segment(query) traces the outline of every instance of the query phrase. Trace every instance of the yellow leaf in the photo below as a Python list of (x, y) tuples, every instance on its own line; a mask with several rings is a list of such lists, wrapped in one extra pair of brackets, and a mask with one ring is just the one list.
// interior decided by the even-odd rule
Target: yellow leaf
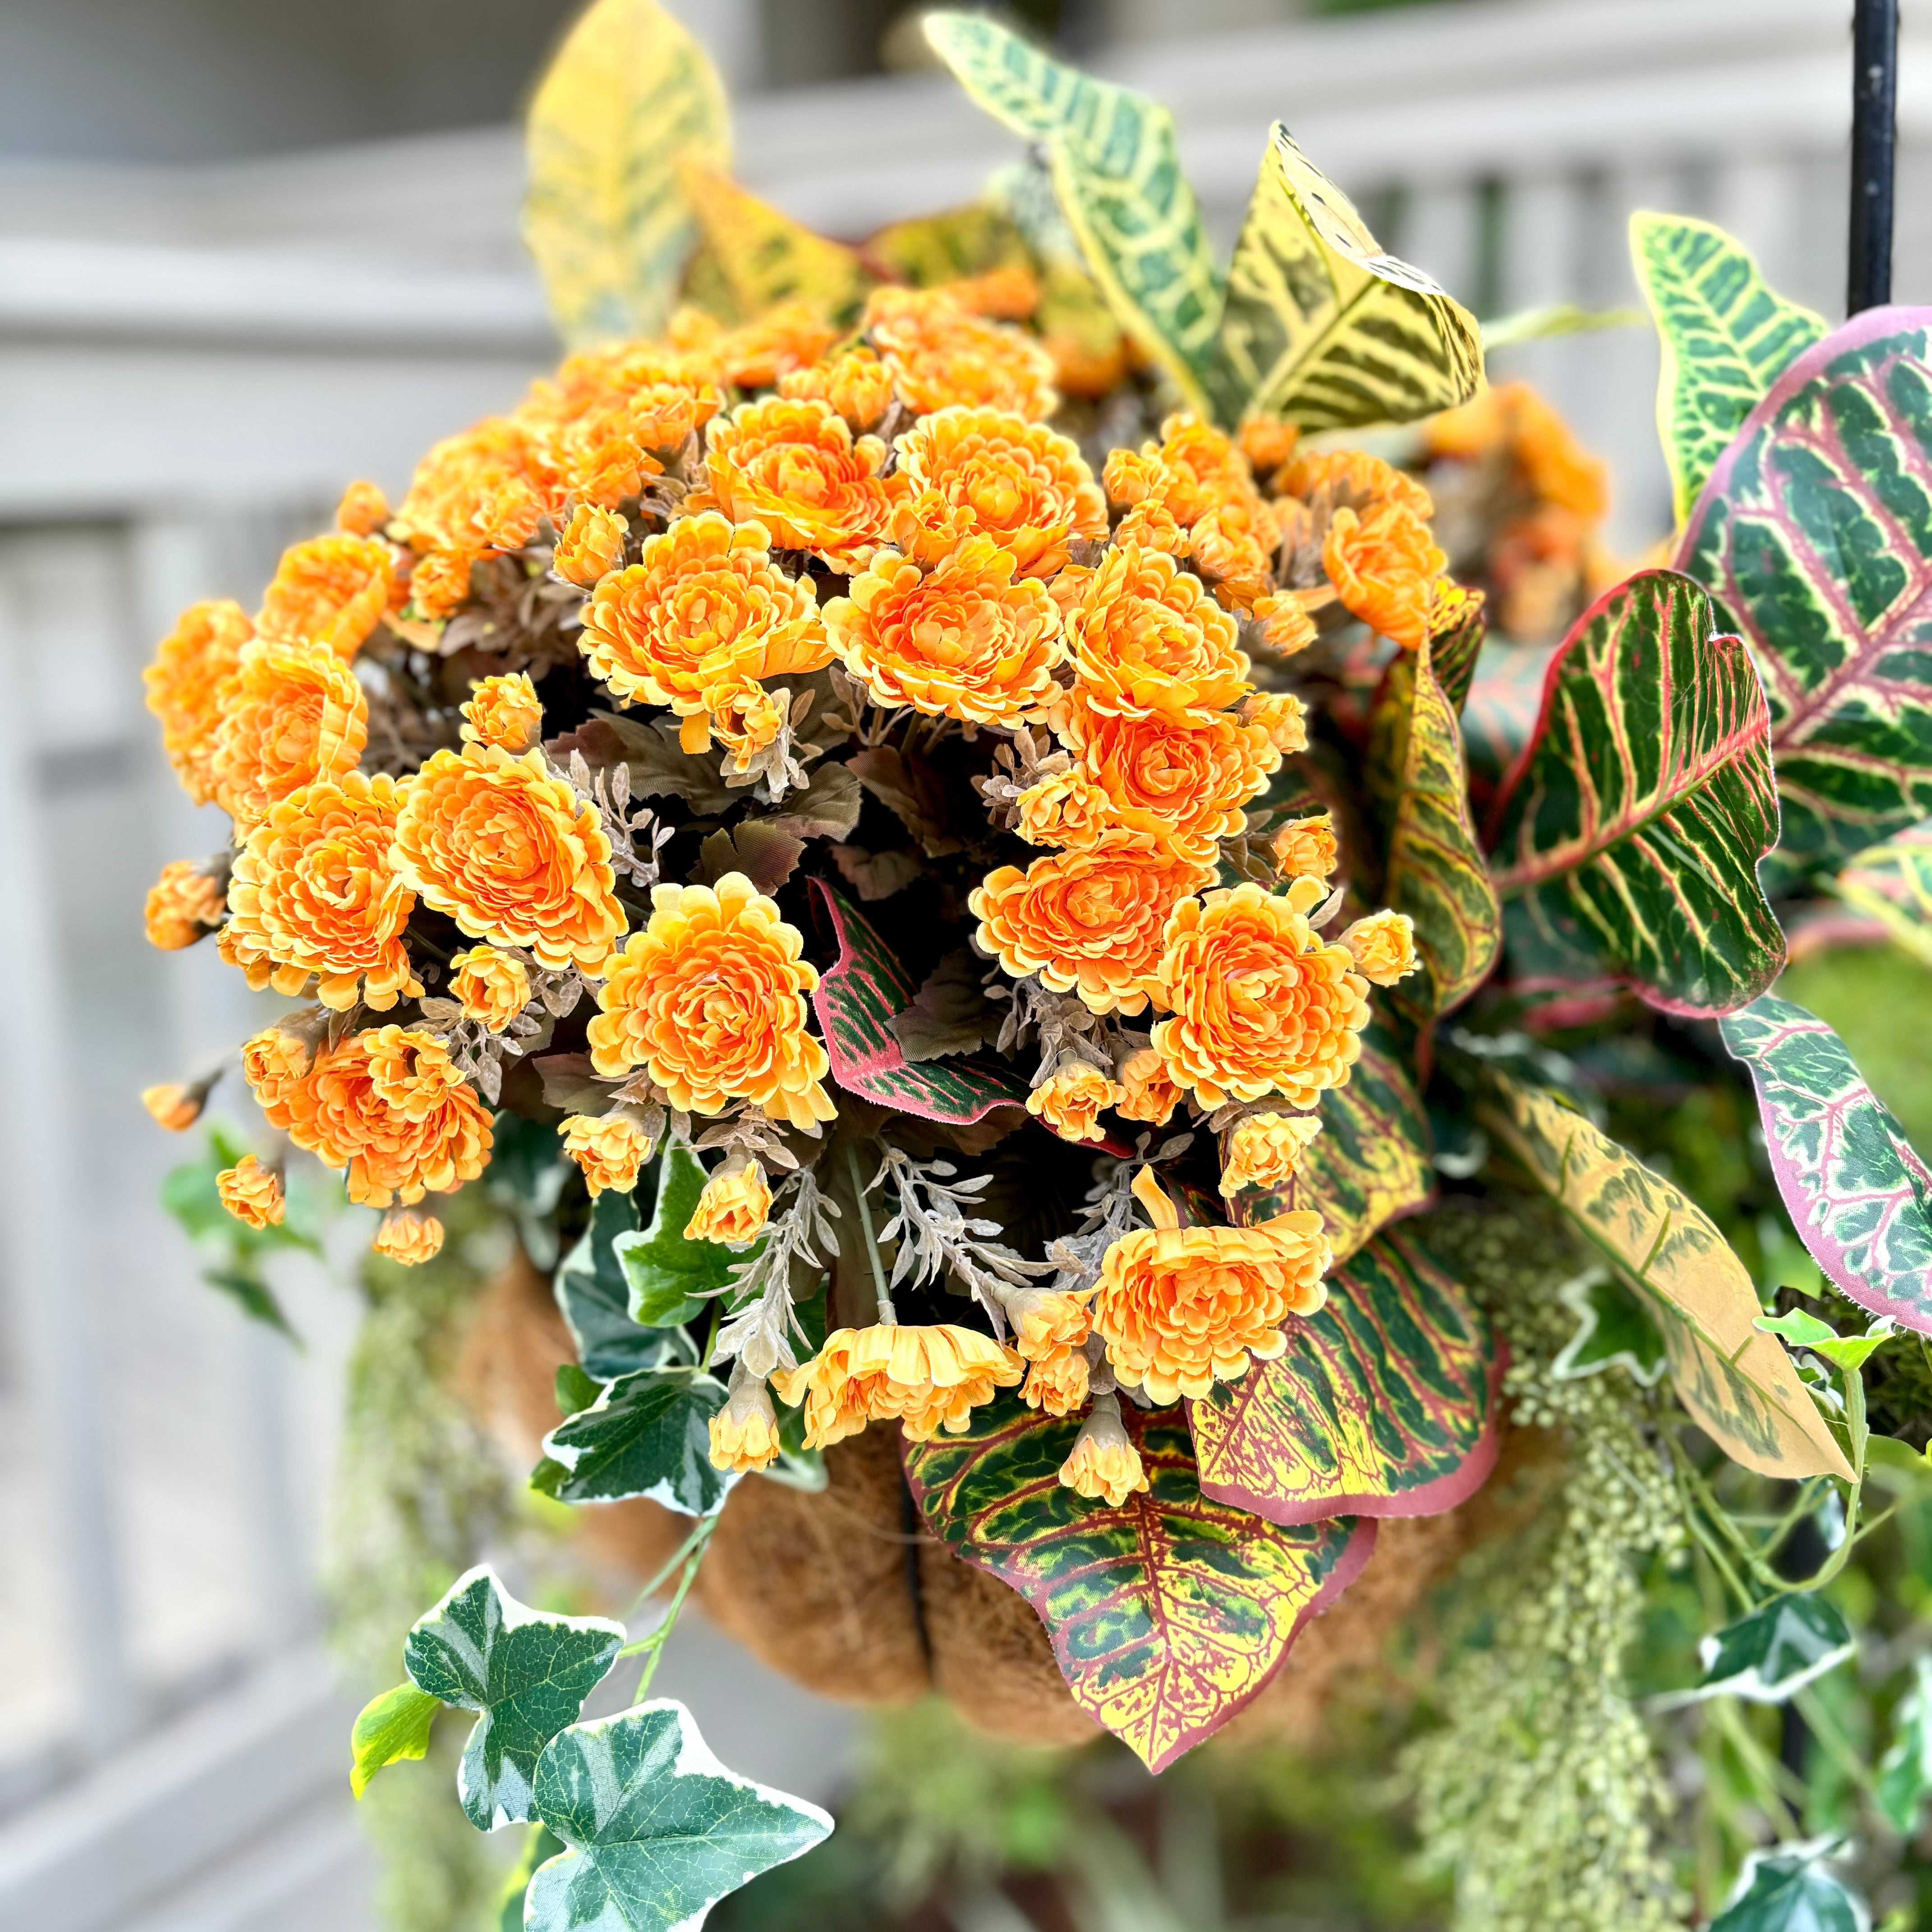
[(1490, 1076), (1493, 1099), (1478, 1116), (1563, 1210), (1572, 1222), (1646, 1298), (1663, 1334), (1678, 1398), (1695, 1421), (1736, 1462), (1765, 1474), (1793, 1479), (1822, 1473), (1850, 1480), (1852, 1473), (1778, 1339), (1754, 1326), (1762, 1310), (1748, 1274), (1708, 1217), (1685, 1196), (1553, 1096), (1495, 1073)]
[(524, 235), (543, 277), (557, 328), (572, 346), (662, 332), (698, 231), (676, 173), (682, 160), (724, 170), (730, 161), (728, 115), (722, 88), (705, 54), (687, 31), (654, 0), (596, 0), (568, 37), (535, 95), (526, 128), (530, 176), (524, 212)]
[(726, 174), (688, 158), (677, 167), (678, 183), (698, 224), (709, 258), (742, 320), (750, 321), (781, 303), (801, 302), (824, 320), (843, 322), (849, 318), (865, 295), (871, 281), (856, 251), (812, 232), (735, 183)]

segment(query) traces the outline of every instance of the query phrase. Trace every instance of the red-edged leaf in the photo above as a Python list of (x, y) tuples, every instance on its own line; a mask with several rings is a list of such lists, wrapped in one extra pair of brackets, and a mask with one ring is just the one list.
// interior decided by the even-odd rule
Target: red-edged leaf
[(837, 1084), (888, 1108), (957, 1125), (976, 1121), (997, 1107), (1023, 1106), (1029, 1089), (1020, 1075), (998, 1061), (978, 1058), (908, 1064), (891, 1026), (892, 1019), (912, 1006), (917, 992), (904, 970), (873, 928), (824, 880), (812, 880), (832, 925), (839, 956), (823, 974), (812, 1000)]
[(968, 1435), (904, 1446), (908, 1479), (929, 1528), (964, 1558), (1018, 1589), (1042, 1618), (1075, 1700), (1157, 1772), (1217, 1730), (1265, 1688), (1305, 1624), (1353, 1580), (1372, 1552), (1375, 1525), (1367, 1518), (1282, 1526), (1202, 1495), (1186, 1426), (1179, 1410), (1124, 1412), (1150, 1487), (1118, 1508), (1083, 1499), (1057, 1480), (1081, 1427), (1078, 1418), (1048, 1420), (1005, 1395), (975, 1413)]
[(1689, 519), (1677, 557), (1679, 567), (1708, 586), (1748, 641), (1765, 679), (1784, 824), (1779, 859), (1788, 872), (1832, 866), (1932, 812), (1932, 309), (1886, 307), (1864, 311), (1789, 364), (1710, 474)]
[(1426, 1515), (1455, 1507), (1485, 1482), (1496, 1459), (1496, 1408), (1503, 1356), (1462, 1286), (1413, 1238), (1397, 1233), (1377, 1239), (1330, 1276), (1328, 1302), (1314, 1316), (1290, 1319), (1287, 1352), (1188, 1406), (1203, 1493), (1282, 1523), (1306, 1522), (1342, 1514), (1377, 1516)]
[(1586, 611), (1550, 662), (1537, 730), (1506, 782), (1494, 813), (1495, 883), (1504, 903), (1511, 966), (1528, 980), (1619, 980), (1664, 1011), (1705, 1016), (1736, 1010), (1767, 988), (1784, 962), (1784, 938), (1759, 886), (1756, 866), (1777, 840), (1778, 820), (1764, 695), (1742, 640), (1712, 633), (1710, 598), (1698, 584), (1672, 572), (1640, 572)]

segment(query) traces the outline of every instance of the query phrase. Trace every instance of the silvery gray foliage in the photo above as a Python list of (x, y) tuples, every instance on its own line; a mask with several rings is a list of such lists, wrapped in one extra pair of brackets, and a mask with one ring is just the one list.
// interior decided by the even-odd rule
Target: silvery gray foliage
[(1096, 1163), (1096, 1178), (1083, 1203), (1081, 1226), (1072, 1234), (1056, 1238), (1047, 1250), (1048, 1259), (1058, 1270), (1050, 1287), (1057, 1292), (1080, 1292), (1094, 1286), (1107, 1250), (1133, 1228), (1136, 1203), (1131, 1192), (1132, 1181), (1140, 1166), (1177, 1160), (1190, 1146), (1193, 1136), (1184, 1132), (1153, 1147), (1151, 1135), (1142, 1135), (1132, 1158), (1104, 1157)]
[(869, 1194), (890, 1182), (897, 1210), (878, 1233), (879, 1245), (896, 1240), (898, 1244), (888, 1287), (931, 1282), (948, 1268), (987, 1311), (1001, 1340), (1006, 1333), (1003, 1295), (1053, 1270), (1051, 1263), (1028, 1262), (995, 1238), (1003, 1230), (999, 1222), (973, 1212), (981, 1204), (976, 1198), (991, 1183), (990, 1174), (956, 1180), (956, 1168), (944, 1159), (922, 1163), (901, 1150), (888, 1146), (880, 1168), (866, 1189)]
[[(581, 751), (572, 751), (567, 773), (574, 790), (598, 810), (611, 847), (611, 862), (616, 872), (646, 890), (658, 883), (661, 874), (659, 853), (674, 834), (674, 828), (656, 822), (655, 812), (646, 807), (632, 814), (630, 776), (627, 764), (620, 762), (593, 775)], [(637, 848), (639, 840), (646, 841), (641, 855)]]
[(721, 770), (723, 782), (729, 788), (757, 786), (754, 796), (762, 802), (775, 804), (782, 802), (788, 790), (804, 790), (811, 782), (806, 765), (822, 754), (822, 747), (800, 742), (796, 734), (812, 709), (817, 693), (808, 687), (794, 698), (788, 688), (775, 686), (769, 694), (781, 709), (782, 722), (772, 742), (750, 756), (742, 770), (728, 758)]
[(820, 1189), (811, 1168), (800, 1168), (777, 1189), (760, 1247), (734, 1267), (724, 1292), (736, 1312), (722, 1328), (712, 1349), (708, 1366), (741, 1357), (748, 1372), (761, 1378), (798, 1364), (788, 1335), (808, 1340), (794, 1312), (792, 1281), (794, 1262), (827, 1270), (838, 1250), (838, 1234), (832, 1222), (841, 1210)]
[(1094, 1013), (1078, 997), (1048, 992), (1035, 974), (1010, 983), (1001, 975), (992, 976), (986, 989), (988, 999), (1011, 1000), (996, 1044), (998, 1052), (1007, 1054), (1036, 1036), (1041, 1056), (1030, 1084), (1041, 1086), (1068, 1058), (1082, 1059), (1111, 1073), (1114, 1060), (1107, 1043), (1115, 1024), (1109, 1018)]

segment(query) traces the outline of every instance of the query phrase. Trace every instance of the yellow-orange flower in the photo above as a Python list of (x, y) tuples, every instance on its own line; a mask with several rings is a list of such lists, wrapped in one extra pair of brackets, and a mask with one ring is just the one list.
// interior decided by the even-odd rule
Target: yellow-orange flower
[(1286, 1348), (1282, 1324), (1289, 1315), (1313, 1313), (1325, 1300), (1324, 1274), (1331, 1257), (1318, 1213), (1298, 1210), (1255, 1227), (1180, 1226), (1172, 1202), (1147, 1168), (1136, 1176), (1133, 1190), (1154, 1225), (1121, 1236), (1106, 1252), (1092, 1307), (1093, 1323), (1118, 1376), (1160, 1403), (1206, 1397), (1215, 1382), (1238, 1379), (1253, 1359), (1273, 1360)]
[(1105, 1130), (1097, 1118), (1101, 1111), (1118, 1104), (1124, 1090), (1103, 1072), (1085, 1061), (1076, 1060), (1063, 1064), (1028, 1095), (1026, 1108), (1060, 1138), (1076, 1142), (1105, 1138)]
[(892, 374), (899, 392), (912, 408), (925, 414), (958, 405), (992, 407), (1039, 419), (1051, 414), (1056, 404), (1054, 358), (1043, 347), (1021, 331), (975, 316), (947, 290), (920, 290), (890, 286), (876, 289), (868, 298), (862, 326)]
[(1225, 709), (1246, 692), (1249, 660), (1238, 648), (1237, 622), (1216, 605), (1197, 578), (1183, 572), (1170, 556), (1127, 545), (1111, 549), (1084, 587), (1068, 620), (1068, 637), (1078, 676), (1081, 700), (1093, 713), (1138, 716)]
[(729, 1163), (708, 1178), (683, 1233), (686, 1240), (707, 1241), (734, 1247), (744, 1247), (757, 1239), (764, 1229), (772, 1204), (772, 1192), (761, 1165), (754, 1160), (737, 1164)]
[(1053, 1418), (1071, 1414), (1086, 1401), (1090, 1388), (1090, 1365), (1082, 1348), (1060, 1346), (1030, 1360), (1021, 1396), (1028, 1406)]
[[(673, 319), (670, 347), (647, 341), (632, 341), (580, 352), (568, 358), (552, 380), (536, 383), (517, 415), (541, 441), (558, 426), (593, 425), (590, 441), (604, 446), (600, 458), (613, 470), (606, 482), (619, 484), (620, 444), (634, 453), (676, 452), (724, 406), (712, 350), (723, 334), (707, 317), (704, 342), (680, 341), (680, 325), (698, 312), (687, 311)], [(567, 460), (557, 480), (561, 490), (582, 496), (586, 478), (568, 475)], [(637, 489), (634, 479), (614, 495), (592, 498), (610, 505)], [(595, 454), (579, 440), (582, 455)]]
[(752, 760), (775, 741), (785, 722), (786, 707), (754, 677), (732, 669), (704, 686), (700, 697), (712, 731), (730, 756), (730, 769), (741, 772), (750, 770)]
[(994, 869), (968, 898), (969, 908), (979, 920), (978, 943), (1016, 980), (1036, 973), (1051, 992), (1074, 992), (1095, 1012), (1138, 1013), (1147, 1004), (1148, 981), (1160, 970), (1164, 929), (1175, 904), (1209, 882), (1213, 868), (1160, 848), (1142, 835), (1110, 830), (1090, 849), (1054, 853), (1034, 861), (1024, 873), (1010, 865)]
[(1157, 1126), (1168, 1124), (1183, 1097), (1160, 1055), (1150, 1046), (1136, 1050), (1121, 1065), (1119, 1078), (1125, 1094), (1115, 1108), (1123, 1118), (1144, 1121)]
[(470, 592), (472, 566), (480, 553), (469, 551), (438, 550), (419, 556), (410, 577), (410, 600), (416, 616), (431, 621), (448, 616), (467, 598)]
[(394, 552), (380, 537), (338, 533), (299, 542), (285, 550), (254, 622), (260, 635), (328, 646), (346, 659), (353, 656), (388, 608), (395, 579)]
[(286, 1205), (282, 1179), (278, 1172), (264, 1168), (254, 1154), (242, 1155), (236, 1166), (222, 1171), (217, 1176), (217, 1191), (221, 1204), (231, 1216), (252, 1229), (260, 1230), (283, 1222)]
[(1261, 415), (1249, 417), (1239, 428), (1238, 443), (1256, 478), (1270, 479), (1292, 457), (1300, 433), (1298, 426), (1274, 416)]
[(1358, 448), (1303, 452), (1292, 458), (1276, 479), (1274, 488), (1287, 496), (1306, 500), (1324, 494), (1333, 505), (1364, 510), (1384, 503), (1395, 503), (1424, 522), (1433, 514), (1433, 502), (1426, 488), (1382, 458)]
[(244, 1042), (240, 1058), (244, 1077), (272, 1126), (285, 1132), (290, 1126), (297, 1094), (314, 1066), (311, 1047), (302, 1037), (272, 1025)]
[(1015, 558), (986, 537), (965, 541), (929, 574), (902, 556), (881, 552), (866, 572), (853, 579), (848, 596), (827, 604), (823, 616), (834, 648), (850, 674), (865, 682), (875, 701), (988, 724), (1011, 725), (1039, 716), (1058, 690), (1052, 673), (1062, 658), (1060, 613), (1042, 584), (1032, 578), (1014, 580)]
[(1248, 1116), (1238, 1122), (1228, 1138), (1220, 1189), (1222, 1196), (1230, 1198), (1244, 1188), (1277, 1190), (1285, 1186), (1298, 1170), (1306, 1148), (1320, 1131), (1319, 1118), (1312, 1114), (1286, 1115), (1268, 1111)]
[(1033, 316), (1041, 300), (1040, 284), (1028, 267), (1015, 262), (997, 267), (983, 273), (944, 284), (944, 292), (960, 307), (973, 314), (1008, 322), (1022, 322)]
[(316, 995), (325, 1006), (340, 1011), (361, 1002), (380, 1012), (393, 1006), (400, 995), (420, 995), (403, 936), (415, 898), (392, 862), (399, 802), (395, 781), (356, 771), (303, 788), (272, 806), (236, 857), (228, 893), (230, 916), (218, 943), (222, 958), (245, 971), (250, 988), (298, 994), (313, 974), (319, 979)]
[(1273, 599), (1273, 560), (1281, 537), (1270, 512), (1257, 499), (1243, 497), (1216, 503), (1190, 526), (1188, 553), (1200, 574), (1214, 586), (1216, 599), (1225, 608), (1250, 611), (1264, 598)]
[(779, 1426), (764, 1380), (734, 1374), (726, 1403), (709, 1419), (709, 1459), (716, 1468), (742, 1474), (762, 1471), (778, 1459), (781, 1448)]
[(461, 740), (466, 744), (496, 745), (513, 754), (524, 752), (536, 741), (544, 711), (533, 683), (526, 673), (520, 671), (487, 677), (472, 684), (471, 697), (462, 706)]
[(633, 1191), (642, 1166), (652, 1151), (654, 1142), (640, 1122), (627, 1112), (618, 1111), (598, 1117), (571, 1115), (560, 1124), (565, 1153), (580, 1168), (593, 1198), (607, 1189), (623, 1194)]
[(1418, 649), (1427, 635), (1432, 582), (1446, 566), (1446, 554), (1431, 541), (1426, 524), (1403, 506), (1390, 500), (1360, 514), (1346, 507), (1335, 511), (1322, 543), (1323, 566), (1346, 608), (1376, 631), (1410, 650)]
[(711, 426), (706, 459), (706, 476), (716, 502), (734, 522), (763, 524), (777, 546), (808, 550), (836, 570), (861, 568), (888, 534), (893, 504), (904, 494), (904, 485), (881, 476), (886, 454), (884, 444), (872, 435), (857, 437), (831, 404), (815, 399), (778, 398), (740, 405), (730, 418)]
[(878, 422), (893, 400), (892, 374), (872, 350), (860, 346), (824, 362), (782, 374), (776, 382), (779, 394), (789, 399), (818, 399), (829, 404), (856, 432), (870, 429)]
[(638, 563), (604, 578), (585, 608), (580, 644), (593, 674), (619, 696), (666, 706), (700, 725), (686, 750), (703, 749), (706, 686), (733, 669), (757, 679), (807, 673), (830, 662), (831, 650), (809, 583), (789, 578), (770, 560), (767, 530), (757, 522), (736, 525), (715, 512), (683, 518), (644, 542)]
[(375, 1251), (401, 1266), (417, 1266), (430, 1261), (441, 1251), (445, 1239), (445, 1226), (438, 1216), (407, 1209), (392, 1209), (385, 1215), (372, 1244)]
[(140, 1096), (144, 1106), (156, 1124), (170, 1132), (182, 1132), (194, 1125), (202, 1115), (207, 1090), (205, 1084), (191, 1088), (180, 1083), (170, 1083), (145, 1088)]
[(725, 381), (741, 389), (768, 388), (778, 383), (782, 376), (818, 362), (839, 335), (838, 328), (824, 321), (807, 304), (796, 302), (778, 304), (751, 322), (723, 334), (709, 348)]
[(1259, 728), (1277, 752), (1289, 756), (1306, 750), (1308, 743), (1306, 716), (1300, 699), (1290, 692), (1258, 692), (1251, 694), (1243, 701), (1239, 714), (1246, 724)]
[(1324, 1088), (1345, 1083), (1360, 1052), (1360, 1033), (1370, 1017), (1366, 985), (1347, 947), (1323, 942), (1305, 916), (1327, 892), (1322, 880), (1303, 878), (1281, 895), (1269, 895), (1251, 881), (1180, 902), (1167, 926), (1165, 948), (1154, 979), (1156, 999), (1171, 1015), (1154, 1027), (1152, 1039), (1174, 1079), (1205, 1108), (1216, 1108), (1230, 1098), (1252, 1101), (1277, 1092), (1299, 1108), (1311, 1108)]
[(1355, 921), (1342, 933), (1341, 943), (1353, 956), (1355, 970), (1375, 985), (1390, 986), (1417, 969), (1418, 964), (1412, 918), (1406, 914), (1385, 910)]
[(830, 1064), (824, 1046), (808, 1034), (806, 995), (818, 985), (817, 970), (802, 958), (802, 936), (742, 874), (727, 873), (715, 886), (662, 885), (654, 888), (650, 921), (611, 962), (587, 1035), (596, 1072), (608, 1078), (642, 1065), (677, 1109), (715, 1114), (731, 1099), (744, 1100), (801, 1130), (834, 1118), (836, 1109), (821, 1084)]
[(1314, 641), (1318, 633), (1315, 621), (1298, 597), (1292, 592), (1270, 593), (1256, 598), (1250, 613), (1258, 622), (1263, 640), (1278, 656), (1286, 657), (1298, 653)]
[(962, 535), (976, 532), (990, 537), (1012, 555), (1022, 575), (1048, 578), (1066, 562), (1070, 539), (1104, 539), (1108, 532), (1105, 501), (1084, 460), (1071, 439), (1001, 408), (952, 407), (924, 418), (896, 440), (901, 468), (912, 495), (893, 526), (902, 547), (933, 561)]
[(212, 766), (215, 795), (244, 831), (277, 802), (316, 781), (340, 778), (357, 767), (368, 736), (368, 700), (354, 673), (341, 656), (326, 645), (259, 639), (243, 646), (236, 670), (221, 686), (221, 719), (215, 738)]
[(237, 667), (242, 648), (254, 634), (248, 615), (232, 602), (212, 601), (194, 604), (183, 613), (144, 672), (148, 706), (160, 720), (164, 751), (191, 799), (198, 805), (216, 796), (214, 748), (223, 713), (221, 688)]
[(1015, 1345), (1023, 1358), (1030, 1361), (1043, 1360), (1060, 1348), (1083, 1345), (1092, 1330), (1088, 1293), (1057, 1290), (1030, 1285), (1012, 1290), (1003, 1298), (1003, 1307), (1014, 1330)]
[[(493, 417), (434, 446), (420, 463), (394, 520), (399, 536), (424, 549), (475, 557), (488, 550), (519, 549), (534, 538), (547, 508), (530, 436), (521, 425), (508, 418)], [(420, 566), (412, 594), (422, 607)]]
[(1018, 1385), (1025, 1370), (1018, 1353), (977, 1331), (958, 1326), (880, 1324), (860, 1330), (844, 1328), (832, 1333), (818, 1354), (794, 1370), (778, 1372), (771, 1379), (787, 1404), (803, 1406), (807, 1447), (823, 1448), (861, 1431), (869, 1420), (898, 1418), (910, 1439), (927, 1440), (941, 1427), (957, 1434), (969, 1426), (971, 1408), (991, 1400), (995, 1389)]
[(1084, 849), (1095, 844), (1112, 821), (1112, 802), (1106, 792), (1078, 766), (1039, 779), (1021, 792), (1016, 800), (1015, 829), (1021, 838), (1034, 844)]
[(1514, 448), (1532, 491), (1542, 500), (1566, 510), (1588, 524), (1600, 521), (1609, 510), (1608, 466), (1583, 448), (1560, 416), (1527, 385), (1511, 385), (1522, 392), (1515, 403)]
[(588, 588), (620, 563), (628, 531), (625, 519), (614, 511), (587, 503), (579, 503), (555, 544), (552, 566), (556, 574), (578, 586)]
[(494, 746), (436, 752), (410, 782), (396, 828), (394, 865), (401, 878), (428, 905), (452, 916), (467, 938), (528, 950), (545, 970), (599, 970), (626, 922), (615, 893), (609, 841), (595, 807), (578, 799), (567, 782), (550, 773), (539, 751), (515, 757)]
[(1271, 848), (1276, 867), (1284, 878), (1305, 876), (1326, 879), (1332, 876), (1339, 863), (1339, 846), (1331, 814), (1325, 812), (1287, 823), (1275, 835)]
[(459, 1004), (465, 1018), (479, 1023), (492, 1033), (500, 1033), (529, 1005), (532, 992), (527, 972), (520, 960), (487, 945), (479, 945), (456, 954), (451, 961), (450, 995)]
[(181, 950), (196, 942), (221, 922), (224, 913), (224, 893), (220, 884), (193, 861), (170, 861), (147, 894), (145, 910), (146, 934), (149, 944), (161, 950)]
[(379, 486), (368, 481), (359, 480), (350, 483), (338, 502), (334, 519), (338, 530), (354, 536), (367, 537), (381, 530), (389, 519), (390, 510), (386, 496)]
[(1131, 1494), (1147, 1492), (1150, 1487), (1139, 1454), (1125, 1430), (1117, 1398), (1110, 1396), (1097, 1399), (1058, 1477), (1060, 1483), (1090, 1501), (1103, 1501), (1113, 1508), (1120, 1508)]

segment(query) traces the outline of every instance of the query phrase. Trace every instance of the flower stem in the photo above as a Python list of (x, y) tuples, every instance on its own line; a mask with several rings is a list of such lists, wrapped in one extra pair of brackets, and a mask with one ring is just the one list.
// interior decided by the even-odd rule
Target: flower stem
[(848, 1142), (845, 1149), (847, 1162), (856, 1193), (860, 1222), (875, 1283), (878, 1316), (881, 1324), (896, 1324), (898, 1318), (887, 1286), (867, 1202), (866, 1193), (852, 1143)]

